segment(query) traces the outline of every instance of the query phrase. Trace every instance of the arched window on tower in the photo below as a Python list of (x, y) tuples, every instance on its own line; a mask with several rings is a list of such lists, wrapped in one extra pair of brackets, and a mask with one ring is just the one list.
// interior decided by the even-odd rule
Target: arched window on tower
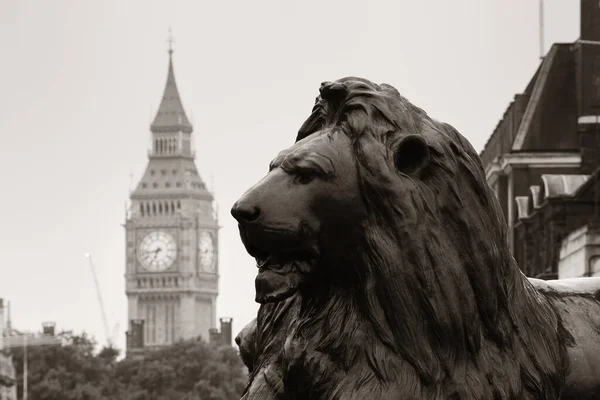
[(158, 154), (159, 150), (159, 141), (160, 140), (156, 139), (154, 141), (154, 153), (157, 154)]
[(140, 213), (143, 218), (144, 216), (144, 207), (143, 203), (140, 203)]
[(181, 204), (179, 200), (177, 202), (177, 209), (181, 209)]
[(158, 211), (159, 215), (162, 215), (163, 210), (162, 203), (163, 202), (159, 203), (158, 207)]
[(156, 215), (157, 212), (156, 203), (153, 203), (152, 206), (153, 215)]

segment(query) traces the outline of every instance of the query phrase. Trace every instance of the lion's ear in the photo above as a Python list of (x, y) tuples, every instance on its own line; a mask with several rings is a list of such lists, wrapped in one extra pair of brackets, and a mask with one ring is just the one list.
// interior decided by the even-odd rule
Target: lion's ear
[(404, 137), (398, 145), (395, 152), (394, 159), (396, 168), (403, 173), (412, 176), (419, 176), (425, 170), (429, 163), (430, 159), (430, 154), (429, 147), (425, 139), (419, 135), (412, 134)]

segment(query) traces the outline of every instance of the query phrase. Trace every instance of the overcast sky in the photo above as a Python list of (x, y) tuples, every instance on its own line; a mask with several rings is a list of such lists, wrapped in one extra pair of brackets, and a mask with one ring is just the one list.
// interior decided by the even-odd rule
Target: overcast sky
[[(56, 321), (59, 328), (88, 332), (105, 343), (104, 330), (92, 278), (84, 253), (93, 253), (111, 326), (120, 322), (119, 345), (124, 348), (127, 310), (124, 289), (125, 245), (123, 223), (131, 172), (136, 185), (146, 165), (150, 123), (159, 104), (166, 79), (168, 58), (166, 41), (169, 25), (173, 28), (175, 74), (184, 106), (193, 121), (199, 174), (209, 185), (213, 174), (220, 211), (220, 290), (217, 315), (233, 317), (235, 333), (255, 316), (254, 289), (255, 263), (244, 250), (229, 210), (235, 199), (267, 172), (269, 160), (281, 149), (292, 144), (299, 126), (308, 117), (321, 82), (352, 75), (394, 85), (402, 94), (435, 118), (451, 123), (480, 150), (516, 93), (522, 92), (539, 64), (538, 0), (319, 1), (243, 0), (218, 1), (80, 0), (0, 0), (0, 170), (2, 193), (0, 200), (0, 296), (12, 302), (13, 325), (20, 329), (38, 329), (43, 321)], [(579, 34), (579, 1), (545, 0), (546, 51), (552, 42), (573, 42)]]

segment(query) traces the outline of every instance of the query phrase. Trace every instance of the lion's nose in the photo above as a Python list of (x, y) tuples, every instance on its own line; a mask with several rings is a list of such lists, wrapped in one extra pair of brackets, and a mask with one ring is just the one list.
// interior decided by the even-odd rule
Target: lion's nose
[(235, 343), (239, 346), (237, 347), (241, 346), (241, 333), (237, 335), (234, 340), (235, 340)]
[(238, 201), (233, 206), (231, 210), (232, 216), (241, 224), (247, 224), (256, 220), (260, 215), (260, 208), (246, 204), (242, 202)]

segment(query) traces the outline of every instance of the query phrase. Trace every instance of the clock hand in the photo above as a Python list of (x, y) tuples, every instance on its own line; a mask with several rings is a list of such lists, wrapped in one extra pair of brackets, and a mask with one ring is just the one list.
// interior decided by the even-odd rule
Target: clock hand
[(158, 254), (161, 250), (162, 249), (158, 248), (154, 251), (154, 256), (152, 260), (152, 261), (156, 261)]
[(149, 254), (155, 254), (162, 249), (158, 248), (154, 250), (148, 250), (141, 252), (146, 255)]

